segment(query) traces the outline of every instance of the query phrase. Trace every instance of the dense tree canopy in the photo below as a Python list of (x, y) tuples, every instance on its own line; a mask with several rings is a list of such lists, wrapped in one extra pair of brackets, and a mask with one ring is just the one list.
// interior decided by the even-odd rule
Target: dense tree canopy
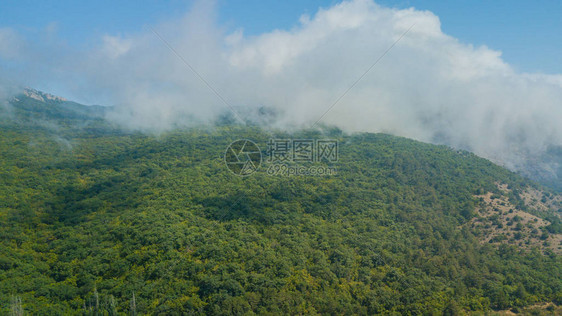
[[(469, 153), (382, 134), (345, 135), (336, 130), (275, 133), (275, 137), (338, 139), (340, 160), (334, 163), (338, 174), (329, 176), (269, 176), (262, 168), (247, 178), (234, 175), (224, 166), (223, 155), (226, 147), (235, 139), (253, 139), (264, 151), (271, 134), (257, 127), (223, 126), (177, 130), (156, 136), (120, 131), (95, 118), (77, 128), (72, 117), (62, 117), (58, 129), (39, 123), (4, 121), (0, 127), (0, 311), (6, 313), (17, 304), (30, 314), (126, 314), (131, 312), (161, 314), (369, 314), (386, 313), (419, 314), (515, 308), (542, 302), (562, 303), (562, 261), (559, 255), (536, 249), (522, 249), (513, 245), (481, 243), (468, 224), (479, 201), (473, 196), (486, 192), (503, 195), (495, 183), (505, 183), (515, 190), (532, 185), (521, 177)], [(551, 234), (561, 225), (553, 222)], [(507, 197), (517, 205), (517, 195)]]

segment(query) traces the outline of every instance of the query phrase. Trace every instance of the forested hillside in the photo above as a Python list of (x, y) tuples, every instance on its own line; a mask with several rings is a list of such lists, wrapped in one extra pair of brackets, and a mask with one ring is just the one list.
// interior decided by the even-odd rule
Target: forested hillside
[[(348, 134), (332, 129), (287, 133), (234, 125), (180, 129), (156, 135), (121, 130), (103, 120), (103, 111), (61, 101), (41, 102), (21, 97), (8, 107), (0, 125), (0, 315), (19, 308), (32, 315), (198, 314), (228, 315), (233, 314), (446, 314), (509, 309), (517, 311), (539, 303), (562, 304), (562, 258), (560, 254), (560, 197), (508, 171), (470, 153), (383, 134)], [(264, 166), (244, 178), (230, 172), (223, 161), (226, 147), (237, 139), (252, 139), (266, 154), (267, 143), (270, 138), (338, 140), (337, 174), (325, 176), (268, 176)]]

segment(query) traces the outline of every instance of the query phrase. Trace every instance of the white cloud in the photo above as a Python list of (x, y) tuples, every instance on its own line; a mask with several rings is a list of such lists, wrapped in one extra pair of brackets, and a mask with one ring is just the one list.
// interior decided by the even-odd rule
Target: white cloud
[[(326, 116), (323, 122), (336, 125), (350, 131), (388, 132), (425, 141), (443, 142), (453, 146), (468, 148), (484, 156), (517, 168), (522, 150), (527, 154), (543, 152), (548, 144), (562, 145), (561, 109), (562, 93), (559, 76), (518, 74), (502, 60), (500, 52), (484, 47), (466, 45), (441, 31), (439, 18), (430, 12), (411, 9), (399, 10), (382, 7), (368, 0), (347, 1), (320, 11), (312, 17), (300, 19), (300, 24), (289, 30), (278, 30), (252, 37), (245, 37), (242, 31), (224, 35), (212, 21), (212, 7), (197, 8), (181, 20), (160, 26), (156, 29), (229, 102), (236, 106), (271, 106), (285, 114), (278, 126), (309, 126), (395, 41), (410, 27), (416, 25)], [(140, 34), (127, 39), (127, 56), (118, 61), (104, 77), (118, 92), (120, 102), (130, 115), (125, 122), (153, 128), (163, 128), (183, 123), (193, 118), (209, 119), (227, 107), (152, 34)]]
[(131, 49), (133, 42), (131, 39), (123, 39), (119, 37), (115, 36), (106, 35), (102, 38), (103, 42), (102, 50), (109, 58), (114, 59), (124, 55)]
[[(245, 36), (242, 29), (227, 35), (214, 21), (214, 7), (202, 0), (183, 18), (154, 26), (155, 30), (231, 105), (254, 107), (265, 105), (276, 109), (284, 115), (277, 123), (279, 127), (312, 125), (347, 88), (409, 28), (415, 24), (411, 30), (324, 118), (323, 123), (336, 125), (348, 131), (386, 132), (430, 142), (437, 142), (468, 149), (515, 169), (521, 169), (528, 159), (544, 153), (548, 145), (562, 145), (562, 75), (520, 74), (500, 58), (502, 53), (484, 46), (476, 47), (465, 44), (442, 32), (439, 18), (430, 12), (411, 9), (398, 10), (382, 7), (369, 0), (345, 1), (330, 8), (319, 10), (314, 16), (302, 16), (293, 29), (273, 31), (256, 36)], [(211, 121), (217, 114), (228, 110), (221, 100), (172, 52), (148, 29), (134, 35), (105, 36), (99, 49), (68, 63), (65, 71), (79, 73), (82, 84), (69, 80), (78, 93), (107, 96), (118, 107), (112, 118), (131, 127), (160, 130), (188, 124), (194, 120)]]
[(9, 60), (18, 58), (21, 54), (25, 41), (23, 41), (16, 31), (10, 28), (0, 28), (0, 58)]

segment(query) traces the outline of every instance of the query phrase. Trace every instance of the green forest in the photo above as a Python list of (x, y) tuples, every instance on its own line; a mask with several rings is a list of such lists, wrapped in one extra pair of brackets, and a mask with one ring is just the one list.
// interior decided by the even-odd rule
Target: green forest
[[(516, 192), (529, 188), (549, 190), (471, 153), (384, 134), (347, 134), (335, 128), (286, 132), (219, 121), (215, 126), (183, 128), (153, 134), (123, 130), (103, 120), (103, 108), (90, 108), (68, 102), (40, 102), (22, 97), (7, 108), (0, 122), (0, 314), (51, 315), (200, 315), (293, 315), (316, 314), (339, 315), (443, 315), (482, 314), (503, 310), (521, 311), (540, 303), (562, 305), (562, 256), (551, 249), (481, 241), (477, 229), (468, 224), (477, 217), (478, 195), (488, 192), (503, 197), (524, 210), (526, 206)], [(334, 176), (270, 176), (265, 171), (265, 161), (256, 172), (243, 178), (234, 174), (225, 166), (224, 151), (235, 139), (252, 139), (267, 156), (267, 141), (273, 138), (338, 140), (339, 160), (330, 164), (338, 169)], [(553, 223), (539, 234), (560, 234), (559, 211), (528, 211)], [(499, 190), (497, 183), (507, 184), (511, 193)], [(558, 307), (551, 305), (544, 313), (555, 313)], [(322, 161), (304, 164), (329, 164)]]

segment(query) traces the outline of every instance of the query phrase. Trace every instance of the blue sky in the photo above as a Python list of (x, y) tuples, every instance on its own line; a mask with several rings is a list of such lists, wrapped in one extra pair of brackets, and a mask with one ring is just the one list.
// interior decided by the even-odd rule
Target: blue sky
[[(439, 16), (444, 33), (454, 36), (464, 43), (472, 44), (476, 46), (485, 45), (493, 49), (502, 51), (504, 59), (516, 69), (523, 72), (562, 73), (562, 65), (560, 57), (562, 53), (562, 1), (520, 1), (516, 0), (476, 1), (439, 1), (431, 0), (409, 1), (398, 1), (378, 0), (379, 4), (390, 7), (403, 8), (414, 7), (420, 10), (429, 10)], [(140, 32), (143, 26), (154, 24), (183, 15), (190, 6), (191, 2), (175, 0), (161, 1), (73, 1), (69, 0), (49, 1), (10, 0), (0, 2), (0, 27), (10, 27), (31, 39), (49, 26), (70, 46), (87, 47), (94, 44), (103, 35), (126, 35)], [(329, 7), (338, 2), (330, 0), (291, 1), (287, 0), (218, 0), (218, 23), (229, 30), (243, 28), (246, 35), (256, 35), (276, 29), (288, 29), (297, 24), (301, 14), (313, 15), (320, 7)]]

